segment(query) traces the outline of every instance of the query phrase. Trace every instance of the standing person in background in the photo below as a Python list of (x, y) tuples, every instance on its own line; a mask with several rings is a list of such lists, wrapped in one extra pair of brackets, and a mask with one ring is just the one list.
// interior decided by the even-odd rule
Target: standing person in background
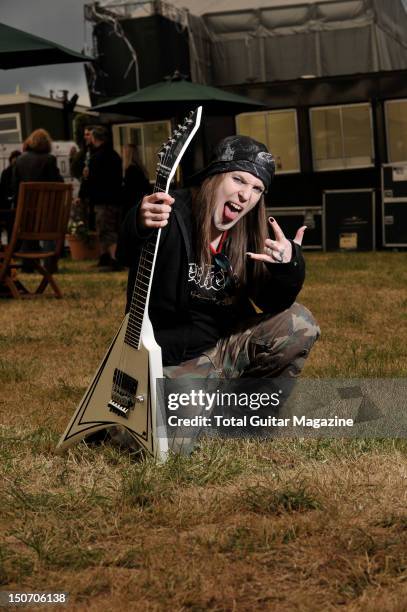
[(70, 170), (72, 177), (82, 180), (84, 168), (89, 165), (89, 161), (92, 151), (92, 130), (97, 126), (86, 126), (84, 129), (82, 143), (79, 150), (73, 146), (70, 155)]
[(52, 142), (50, 135), (45, 129), (37, 129), (27, 138), (23, 144), (23, 154), (17, 158), (14, 168), (13, 177), (13, 193), (17, 202), (18, 190), (20, 182), (34, 181), (35, 182), (64, 182), (57, 166), (56, 157), (51, 154)]
[[(87, 180), (87, 176), (90, 158), (92, 153), (92, 130), (97, 126), (86, 126), (84, 129), (79, 151), (74, 146), (71, 150), (70, 157), (70, 172), (72, 177), (78, 179), (81, 183)], [(90, 230), (95, 230), (95, 213), (92, 209), (87, 198), (78, 198), (75, 201), (76, 210), (75, 214), (79, 216), (86, 224)]]
[[(64, 182), (57, 166), (56, 157), (51, 154), (52, 142), (50, 135), (45, 129), (37, 129), (27, 138), (23, 144), (23, 154), (17, 158), (13, 172), (13, 191), (16, 203), (18, 198), (19, 184), (22, 182)], [(40, 248), (38, 241), (23, 241), (22, 249), (27, 250), (39, 250)], [(50, 272), (54, 273), (57, 271), (55, 262), (46, 260), (44, 265)], [(23, 271), (30, 272), (33, 270), (32, 266), (28, 261), (23, 263)], [(43, 247), (47, 248), (46, 243)]]
[(139, 157), (138, 153), (137, 146), (133, 144), (127, 144), (124, 149), (124, 166), (125, 170), (123, 188), (123, 201), (122, 214), (123, 218), (127, 215), (128, 210), (139, 203), (145, 195), (151, 193), (152, 189), (145, 169)]
[(0, 207), (1, 211), (0, 226), (6, 229), (7, 239), (10, 240), (10, 236), (12, 231), (14, 214), (12, 210), (14, 204), (13, 181), (13, 171), (16, 160), (22, 153), (18, 149), (11, 152), (9, 159), (9, 165), (2, 171), (0, 182)]
[(9, 165), (3, 171), (1, 175), (0, 184), (0, 208), (5, 209), (11, 209), (13, 206), (13, 199), (14, 195), (13, 188), (13, 171), (17, 158), (21, 155), (21, 151), (15, 150), (10, 153), (9, 159)]
[(79, 194), (79, 198), (89, 198), (90, 207), (94, 207), (96, 220), (96, 228), (98, 232), (101, 249), (100, 259), (98, 265), (113, 270), (121, 269), (115, 258), (118, 232), (120, 209), (122, 198), (122, 164), (120, 156), (112, 147), (107, 130), (100, 125), (92, 129), (92, 143), (93, 151), (90, 157), (88, 168), (84, 168), (84, 177)]

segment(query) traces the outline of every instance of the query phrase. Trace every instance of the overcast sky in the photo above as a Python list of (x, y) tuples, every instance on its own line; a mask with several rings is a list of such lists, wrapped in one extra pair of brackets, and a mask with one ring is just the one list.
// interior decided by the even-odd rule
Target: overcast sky
[[(89, 0), (0, 0), (0, 22), (48, 39), (77, 51), (82, 51), (85, 40), (85, 29), (83, 13), (83, 6)], [(50, 89), (58, 90), (68, 89), (71, 97), (74, 93), (80, 94), (80, 103), (89, 104), (89, 100), (83, 64), (63, 64), (53, 66), (25, 68), (14, 70), (0, 70), (0, 93), (14, 93), (18, 84), (21, 91), (48, 96)], [(89, 26), (87, 26), (87, 42), (90, 43)]]

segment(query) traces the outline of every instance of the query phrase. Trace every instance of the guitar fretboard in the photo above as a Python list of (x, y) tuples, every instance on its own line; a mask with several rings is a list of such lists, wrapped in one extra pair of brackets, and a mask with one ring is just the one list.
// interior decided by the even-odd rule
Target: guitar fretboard
[[(129, 317), (124, 342), (134, 348), (139, 349), (142, 326), (148, 303), (156, 254), (161, 233), (161, 228), (152, 232), (151, 236), (145, 243), (141, 252), (129, 313)], [(157, 175), (153, 193), (162, 192), (167, 193), (171, 179), (186, 149), (198, 128), (201, 120), (202, 107), (198, 107), (195, 111), (191, 112), (181, 125), (177, 128), (158, 154), (159, 160), (157, 167)]]
[[(147, 240), (142, 249), (137, 272), (129, 313), (129, 318), (124, 341), (127, 344), (137, 349), (139, 348), (141, 330), (145, 311), (147, 306), (147, 302), (153, 269), (155, 254), (161, 231), (155, 230), (152, 237)], [(158, 173), (153, 193), (165, 191), (166, 187), (164, 183), (165, 178)]]

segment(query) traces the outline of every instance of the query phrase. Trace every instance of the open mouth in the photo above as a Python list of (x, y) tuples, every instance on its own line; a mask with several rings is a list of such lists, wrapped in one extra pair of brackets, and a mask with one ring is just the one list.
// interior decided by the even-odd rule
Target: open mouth
[(226, 223), (235, 220), (236, 218), (242, 210), (243, 208), (242, 206), (233, 202), (227, 201), (224, 206), (223, 215), (223, 223)]

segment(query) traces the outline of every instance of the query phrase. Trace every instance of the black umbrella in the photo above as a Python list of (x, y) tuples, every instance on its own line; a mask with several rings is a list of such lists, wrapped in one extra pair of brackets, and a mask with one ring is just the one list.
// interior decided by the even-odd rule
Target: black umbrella
[(4, 24), (0, 23), (0, 68), (5, 69), (11, 69), (34, 66), (78, 62), (85, 62), (93, 60), (91, 58), (53, 42), (36, 36)]

